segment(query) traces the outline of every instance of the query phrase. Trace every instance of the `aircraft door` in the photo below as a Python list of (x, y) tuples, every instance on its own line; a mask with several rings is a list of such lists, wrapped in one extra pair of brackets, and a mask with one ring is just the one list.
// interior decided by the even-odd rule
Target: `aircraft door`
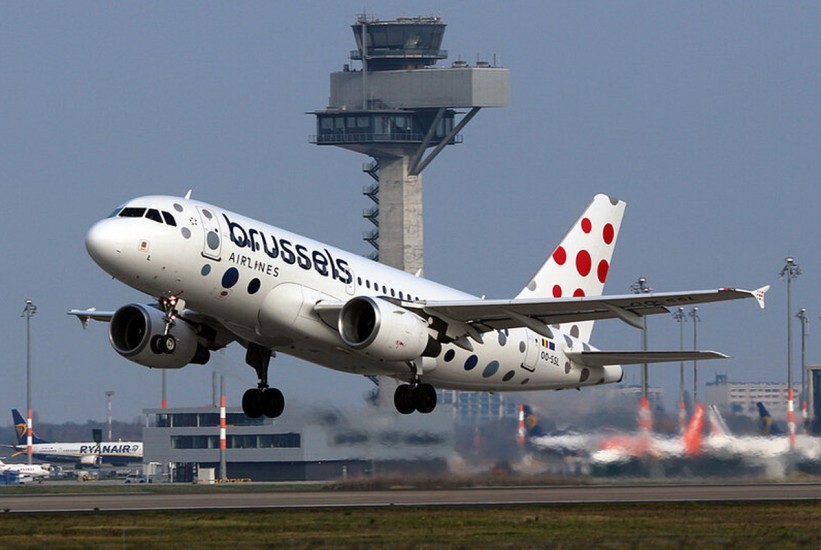
[(526, 348), (524, 360), (521, 365), (522, 368), (530, 372), (534, 372), (539, 357), (540, 349), (540, 344), (539, 337), (529, 330), (525, 329), (526, 336), (524, 340)]
[(215, 214), (209, 209), (197, 206), (199, 212), (203, 230), (203, 249), (202, 254), (204, 257), (219, 261), (221, 252), (221, 234), (218, 220)]
[(346, 286), (346, 290), (347, 294), (353, 296), (356, 290), (356, 282), (355, 284), (356, 279), (355, 275), (352, 269), (350, 271), (350, 282)]

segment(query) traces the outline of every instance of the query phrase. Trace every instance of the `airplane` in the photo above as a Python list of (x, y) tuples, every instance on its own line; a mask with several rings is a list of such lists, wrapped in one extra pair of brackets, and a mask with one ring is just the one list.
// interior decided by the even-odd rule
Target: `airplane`
[(821, 460), (821, 438), (803, 434), (796, 434), (795, 445), (791, 451), (788, 437), (774, 422), (765, 405), (761, 402), (756, 402), (760, 419), (761, 435), (735, 435), (730, 431), (719, 410), (715, 405), (711, 405), (709, 413), (710, 423), (710, 433), (704, 440), (705, 451), (719, 457), (740, 456), (749, 462), (756, 464), (762, 464), (774, 459), (817, 462)]
[(11, 472), (15, 472), (18, 474), (21, 484), (31, 480), (43, 480), (51, 475), (51, 470), (49, 464), (12, 464), (6, 463), (0, 460), (0, 473)]
[(715, 351), (600, 351), (589, 343), (594, 320), (617, 319), (641, 329), (645, 315), (668, 313), (668, 307), (755, 297), (762, 308), (767, 287), (752, 291), (730, 288), (702, 291), (601, 296), (626, 203), (599, 193), (515, 300), (486, 300), (192, 198), (191, 190), (184, 197), (146, 196), (128, 201), (91, 227), (84, 240), (91, 258), (113, 278), (152, 297), (155, 302), (126, 304), (115, 311), (70, 309), (86, 328), (90, 319), (109, 322), (109, 340), (116, 353), (147, 368), (173, 368), (207, 363), (210, 353), (236, 341), (246, 349), (245, 361), (256, 371), (258, 384), (244, 393), (241, 406), (248, 417), (279, 417), (285, 408), (283, 392), (269, 386), (268, 369), (272, 356), (282, 352), (326, 367), (360, 375), (392, 377), (402, 382), (394, 392), (394, 407), (402, 414), (433, 412), (437, 401), (435, 388), (478, 391), (517, 391), (578, 388), (622, 381), (622, 364), (715, 359), (728, 357)]
[[(103, 442), (99, 445), (93, 441), (85, 442), (56, 443), (43, 440), (33, 433), (32, 457), (38, 460), (61, 462), (74, 462), (80, 465), (99, 467), (103, 462), (115, 465), (122, 465), (142, 461), (143, 449), (142, 443), (133, 441)], [(12, 413), (17, 437), (17, 444), (12, 446), (15, 450), (15, 456), (27, 453), (26, 421), (17, 409), (13, 409)]]

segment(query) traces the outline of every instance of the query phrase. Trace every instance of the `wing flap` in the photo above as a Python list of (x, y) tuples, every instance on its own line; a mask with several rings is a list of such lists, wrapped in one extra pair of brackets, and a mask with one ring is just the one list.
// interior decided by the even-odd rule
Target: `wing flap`
[(614, 365), (621, 365), (686, 361), (725, 359), (730, 357), (722, 353), (714, 351), (586, 351), (565, 353), (573, 362), (590, 367), (596, 367)]

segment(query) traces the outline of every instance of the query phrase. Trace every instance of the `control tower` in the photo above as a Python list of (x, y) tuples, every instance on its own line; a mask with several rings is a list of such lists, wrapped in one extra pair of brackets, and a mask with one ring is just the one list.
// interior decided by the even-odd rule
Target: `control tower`
[(480, 60), (473, 67), (463, 61), (456, 61), (448, 68), (433, 67), (438, 61), (448, 59), (447, 51), (441, 48), (446, 26), (439, 17), (403, 18), (385, 21), (360, 16), (352, 27), (357, 49), (350, 52), (350, 59), (361, 64), (359, 70), (346, 63), (341, 71), (330, 74), (330, 100), (326, 110), (312, 112), (316, 117), (316, 133), (309, 141), (318, 145), (332, 145), (370, 156), (374, 160), (364, 169), (377, 182), (364, 190), (376, 204), (363, 215), (377, 227), (364, 237), (377, 249), (371, 257), (391, 266), (414, 273), (424, 270), (423, 246), (422, 171), (447, 145), (461, 143), (460, 132), (482, 107), (502, 107), (509, 103), (509, 71)]

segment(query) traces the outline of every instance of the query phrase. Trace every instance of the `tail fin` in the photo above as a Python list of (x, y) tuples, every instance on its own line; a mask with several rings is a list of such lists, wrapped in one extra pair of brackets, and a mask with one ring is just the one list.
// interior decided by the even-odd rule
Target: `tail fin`
[(692, 419), (688, 425), (683, 437), (684, 449), (685, 456), (696, 456), (700, 454), (702, 449), (702, 434), (704, 426), (704, 406), (698, 403), (695, 407)]
[[(595, 196), (592, 202), (566, 235), (559, 245), (536, 273), (529, 283), (518, 295), (518, 299), (534, 298), (596, 296), (601, 295), (605, 284), (626, 204), (622, 201), (600, 194)], [(564, 331), (572, 334), (583, 341), (589, 341), (594, 321), (586, 321), (572, 324), (575, 326), (559, 327)]]
[(761, 430), (764, 435), (783, 435), (783, 432), (780, 428), (774, 421), (768, 410), (762, 402), (757, 402), (756, 405), (758, 409), (760, 418)]
[(537, 416), (529, 405), (520, 403), (518, 409), (518, 426), (516, 439), (519, 446), (524, 446), (529, 438), (543, 436), (544, 432), (541, 427)]
[[(27, 421), (17, 409), (11, 409), (17, 437), (18, 445), (27, 446)], [(32, 440), (34, 444), (47, 443), (47, 441), (40, 439), (34, 433)]]
[(710, 433), (714, 436), (730, 436), (730, 431), (717, 406), (713, 404), (709, 406), (709, 411)]

